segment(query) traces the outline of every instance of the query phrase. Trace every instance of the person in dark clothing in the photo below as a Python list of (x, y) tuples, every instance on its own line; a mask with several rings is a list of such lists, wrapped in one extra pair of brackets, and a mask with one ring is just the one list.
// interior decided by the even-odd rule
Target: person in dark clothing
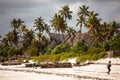
[(109, 61), (109, 63), (107, 65), (108, 72), (106, 73), (110, 74), (111, 68), (111, 61)]

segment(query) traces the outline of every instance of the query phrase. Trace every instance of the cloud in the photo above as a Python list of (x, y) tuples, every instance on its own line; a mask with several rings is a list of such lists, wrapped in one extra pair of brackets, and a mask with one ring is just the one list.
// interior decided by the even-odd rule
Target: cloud
[[(25, 21), (25, 24), (29, 27), (27, 28), (32, 28), (35, 19), (41, 16), (44, 20), (46, 22), (50, 24), (49, 22), (57, 11), (60, 10), (63, 5), (69, 5), (71, 11), (73, 11), (72, 17), (73, 16), (72, 20), (69, 21), (69, 26), (71, 26), (75, 28), (76, 30), (80, 27), (76, 27), (77, 12), (80, 5), (84, 4), (88, 6), (89, 6), (90, 10), (93, 10), (101, 15), (98, 16), (104, 20), (102, 21), (108, 21), (115, 20), (120, 21), (120, 4), (119, 6), (120, 1), (118, 0), (86, 0), (0, 0), (0, 35), (4, 35), (9, 31), (11, 30), (10, 25), (10, 21), (14, 18), (20, 18)], [(85, 29), (84, 30), (85, 32)]]

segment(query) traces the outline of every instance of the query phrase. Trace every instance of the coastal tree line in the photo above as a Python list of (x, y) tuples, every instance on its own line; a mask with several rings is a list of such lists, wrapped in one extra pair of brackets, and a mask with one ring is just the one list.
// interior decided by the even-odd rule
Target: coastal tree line
[[(44, 22), (44, 20), (41, 16), (36, 19), (35, 19), (33, 27), (33, 29), (30, 29), (26, 26), (24, 21), (19, 18), (20, 19), (12, 19), (10, 23), (11, 23), (10, 28), (11, 26), (11, 31), (10, 31), (6, 34), (4, 38), (1, 39), (1, 35), (0, 38), (0, 53), (1, 61), (3, 61), (7, 60), (11, 57), (14, 56), (23, 55), (28, 58), (34, 56), (44, 55), (46, 53), (60, 53), (65, 52), (64, 48), (65, 49), (74, 53), (74, 54), (79, 53), (82, 51), (85, 52), (91, 47), (95, 47), (104, 49), (105, 51), (110, 50), (120, 50), (120, 23), (115, 21), (115, 20), (108, 22), (102, 22), (102, 20), (103, 19), (99, 18), (99, 14), (93, 11), (90, 11), (88, 6), (84, 5), (80, 6), (78, 11), (77, 11), (76, 27), (78, 26), (79, 27), (79, 31), (78, 32), (82, 34), (82, 28), (85, 27), (88, 29), (87, 33), (89, 34), (91, 38), (89, 41), (88, 46), (84, 44), (84, 41), (79, 41), (78, 44), (74, 45), (71, 46), (67, 44), (65, 39), (64, 36), (64, 35), (68, 35), (70, 37), (71, 35), (75, 35), (75, 34), (77, 31), (71, 27), (69, 26), (68, 21), (72, 19), (72, 13), (73, 13), (70, 9), (68, 5), (63, 5), (60, 10), (56, 13), (54, 15), (50, 21), (50, 25)], [(50, 35), (51, 31), (51, 27), (57, 34), (59, 34), (63, 35), (63, 39), (64, 39), (63, 43), (62, 43), (55, 47), (51, 49), (52, 48), (48, 48), (48, 46), (51, 42), (50, 38), (45, 36), (47, 35), (45, 34)], [(59, 51), (60, 49), (61, 47), (61, 51)], [(58, 51), (57, 49), (58, 47)], [(92, 46), (89, 46), (90, 45)]]

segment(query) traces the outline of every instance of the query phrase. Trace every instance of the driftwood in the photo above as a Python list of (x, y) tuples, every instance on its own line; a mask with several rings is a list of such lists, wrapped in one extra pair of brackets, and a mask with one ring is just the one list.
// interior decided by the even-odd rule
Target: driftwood
[(47, 63), (45, 64), (40, 64), (41, 68), (71, 68), (72, 66), (72, 64), (70, 63)]
[(38, 64), (30, 63), (25, 64), (26, 67), (35, 67), (48, 68), (71, 68), (72, 66), (72, 64), (70, 63), (49, 63), (45, 62), (47, 63), (42, 63)]
[(3, 63), (0, 64), (6, 66), (9, 65), (21, 65), (21, 63), (19, 62), (5, 62)]

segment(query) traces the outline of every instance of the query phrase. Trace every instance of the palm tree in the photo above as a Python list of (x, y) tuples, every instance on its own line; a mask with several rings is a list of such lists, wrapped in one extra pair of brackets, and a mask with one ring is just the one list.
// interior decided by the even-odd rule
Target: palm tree
[(31, 45), (31, 43), (34, 38), (34, 34), (33, 30), (28, 30), (28, 31), (24, 33), (23, 38), (23, 46), (26, 48)]
[(104, 31), (104, 35), (106, 38), (104, 39), (108, 40), (112, 38), (114, 36), (119, 34), (120, 32), (120, 24), (115, 21), (113, 21), (107, 24), (104, 23), (103, 27)]
[(80, 25), (80, 28), (79, 32), (82, 33), (82, 30), (83, 22), (85, 22), (85, 18), (83, 16), (79, 16), (78, 20), (77, 18), (77, 22), (76, 26)]
[(18, 28), (18, 23), (17, 19), (14, 18), (11, 22), (11, 25), (14, 31), (15, 29), (15, 32)]
[(2, 48), (3, 48), (9, 45), (8, 42), (8, 38), (3, 38), (1, 44), (2, 42)]
[(66, 24), (62, 16), (58, 14), (55, 14), (51, 21), (53, 27), (55, 31), (58, 31), (58, 33), (62, 32), (63, 37), (65, 43), (64, 35), (63, 34), (65, 31), (67, 27), (66, 28)]
[(11, 46), (16, 47), (18, 47), (17, 42), (18, 44), (18, 40), (19, 38), (17, 34), (19, 34), (17, 32), (13, 30), (13, 31), (8, 33), (6, 36)]
[(98, 30), (99, 32), (100, 26), (101, 28), (100, 23), (101, 19), (100, 19), (96, 16), (100, 15), (98, 13), (94, 13), (93, 11), (89, 13), (89, 16), (86, 23), (85, 24), (86, 27), (89, 28), (88, 33), (96, 33)]
[(51, 30), (49, 25), (44, 23), (44, 29), (48, 34), (50, 31)]
[[(0, 37), (1, 38), (1, 34)], [(1, 40), (0, 41), (1, 43)]]
[(20, 19), (16, 19), (14, 18), (11, 22), (11, 26), (14, 28), (12, 29), (16, 31), (19, 30), (21, 25), (23, 25), (21, 24), (25, 22)]
[(36, 18), (34, 24), (35, 30), (38, 30), (40, 32), (38, 33), (43, 33), (44, 29), (44, 23), (42, 17), (39, 17), (37, 20)]
[(72, 10), (71, 12), (68, 5), (64, 5), (61, 10), (59, 10), (60, 15), (63, 17), (67, 25), (67, 21), (65, 20), (69, 19), (68, 20), (72, 19), (72, 14), (71, 16), (72, 12)]
[[(11, 21), (11, 25), (13, 29), (13, 31), (11, 33), (8, 33), (7, 37), (9, 37), (10, 35), (13, 35), (11, 36), (12, 38), (11, 39), (13, 39), (12, 41), (18, 47), (17, 43), (18, 44), (19, 41), (21, 36), (21, 27), (23, 22), (24, 23), (24, 21), (22, 21), (21, 19), (15, 19), (15, 18)], [(13, 36), (13, 37), (12, 36)], [(14, 38), (14, 39), (13, 38)], [(16, 42), (15, 42), (16, 41)]]
[[(65, 42), (70, 38), (71, 38), (72, 44), (73, 46), (73, 40), (75, 36), (75, 32), (77, 32), (71, 27), (69, 27), (66, 29), (68, 37)], [(74, 37), (71, 37), (72, 36)]]
[[(88, 29), (88, 33), (91, 38), (91, 40), (89, 42), (88, 46), (90, 46), (95, 43), (99, 40), (102, 40), (101, 36), (102, 37), (101, 31), (100, 33), (101, 29), (101, 26), (100, 21), (102, 20), (97, 17), (98, 15), (98, 13), (94, 13), (93, 11), (91, 12), (89, 12), (88, 17), (86, 20), (85, 24), (84, 22), (85, 28), (86, 26), (89, 30)], [(99, 35), (99, 36), (98, 37), (98, 35)]]
[(86, 15), (87, 17), (89, 13), (88, 9), (90, 8), (84, 5), (83, 4), (80, 8), (79, 6), (79, 9), (77, 13), (78, 17), (77, 22), (76, 26), (77, 24), (77, 26), (80, 25), (80, 30), (78, 31), (82, 33), (82, 29), (83, 23), (85, 23), (86, 19)]
[(51, 21), (53, 27), (56, 33), (57, 30), (59, 32), (57, 33), (63, 32), (64, 33), (66, 29), (66, 25), (64, 20), (63, 17), (57, 14), (55, 14)]

